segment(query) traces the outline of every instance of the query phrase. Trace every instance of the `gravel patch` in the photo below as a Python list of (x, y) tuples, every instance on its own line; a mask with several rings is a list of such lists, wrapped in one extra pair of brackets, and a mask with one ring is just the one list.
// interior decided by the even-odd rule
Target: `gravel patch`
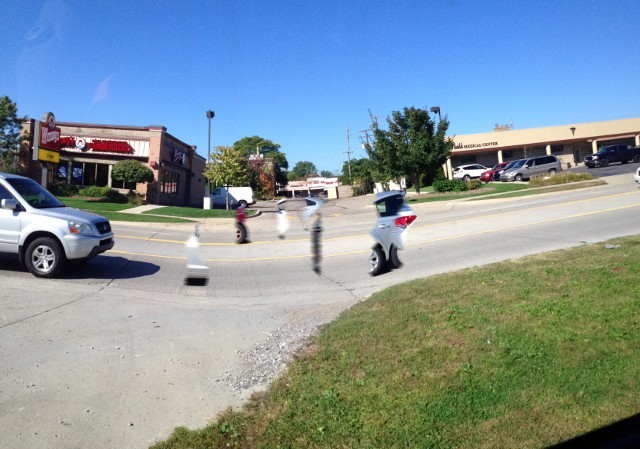
[(234, 372), (226, 371), (216, 380), (228, 383), (235, 394), (239, 396), (243, 395), (248, 391), (263, 389), (283, 371), (299, 349), (301, 349), (309, 338), (316, 334), (320, 327), (336, 318), (349, 304), (341, 305), (327, 308), (309, 318), (298, 320), (281, 327), (269, 334), (265, 340), (257, 343), (251, 349), (237, 351), (243, 362), (241, 367)]

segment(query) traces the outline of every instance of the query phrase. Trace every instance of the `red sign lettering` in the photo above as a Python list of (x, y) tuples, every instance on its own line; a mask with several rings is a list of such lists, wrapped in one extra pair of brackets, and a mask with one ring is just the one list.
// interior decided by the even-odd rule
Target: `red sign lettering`
[[(90, 142), (87, 142), (85, 147), (79, 149), (90, 150), (97, 152), (124, 153), (129, 154), (133, 153), (133, 149), (128, 142), (124, 141), (102, 140), (96, 139)], [(67, 136), (60, 138), (61, 144), (66, 147), (78, 147), (76, 137), (72, 136)]]
[(48, 125), (45, 124), (40, 126), (40, 147), (52, 150), (59, 151), (61, 145), (60, 130), (59, 128), (50, 129)]

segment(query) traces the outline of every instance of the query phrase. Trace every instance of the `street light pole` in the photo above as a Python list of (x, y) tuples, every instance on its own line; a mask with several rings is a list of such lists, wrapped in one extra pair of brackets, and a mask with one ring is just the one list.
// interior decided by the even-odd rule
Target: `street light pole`
[(437, 113), (439, 117), (439, 121), (443, 120), (441, 118), (440, 106), (434, 106), (430, 108), (430, 111), (433, 113)]
[[(210, 159), (211, 139), (211, 119), (215, 117), (215, 114), (213, 110), (207, 110), (206, 112), (206, 116), (208, 120), (208, 155), (207, 162), (208, 164)], [(207, 177), (207, 193), (206, 191), (207, 197), (210, 193), (210, 182)]]

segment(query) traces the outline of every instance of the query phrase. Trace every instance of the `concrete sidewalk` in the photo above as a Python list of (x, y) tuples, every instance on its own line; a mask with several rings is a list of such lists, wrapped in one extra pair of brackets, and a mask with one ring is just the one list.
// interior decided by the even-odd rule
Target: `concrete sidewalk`
[(165, 206), (150, 204), (146, 204), (148, 205), (143, 205), (123, 210), (120, 212), (127, 213), (136, 214), (140, 214), (144, 212), (163, 207)]

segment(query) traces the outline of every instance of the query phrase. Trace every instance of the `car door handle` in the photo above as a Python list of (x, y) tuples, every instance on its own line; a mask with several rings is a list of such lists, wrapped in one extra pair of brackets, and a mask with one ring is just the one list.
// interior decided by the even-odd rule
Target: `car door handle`
[(379, 229), (384, 229), (389, 228), (389, 225), (382, 224), (377, 226)]

